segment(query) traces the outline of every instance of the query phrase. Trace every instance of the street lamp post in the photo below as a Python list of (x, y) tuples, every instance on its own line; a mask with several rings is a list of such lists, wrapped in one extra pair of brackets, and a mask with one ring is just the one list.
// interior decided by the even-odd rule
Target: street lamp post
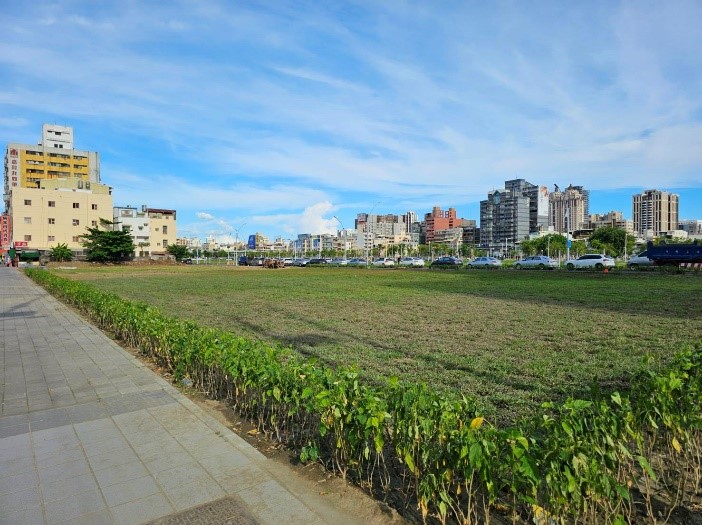
[(332, 217), (337, 220), (339, 223), (341, 227), (342, 234), (344, 245), (344, 260), (346, 260), (347, 256), (347, 246), (346, 231), (343, 224), (340, 219), (336, 216)]
[(238, 250), (239, 236), (239, 232), (241, 228), (246, 225), (246, 223), (242, 223), (239, 227), (239, 228), (234, 229), (235, 233), (236, 233), (235, 246), (235, 266), (239, 266)]

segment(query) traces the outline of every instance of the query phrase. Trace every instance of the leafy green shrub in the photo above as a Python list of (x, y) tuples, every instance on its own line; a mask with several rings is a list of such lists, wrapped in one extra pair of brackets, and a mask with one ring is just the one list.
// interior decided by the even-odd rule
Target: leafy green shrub
[[(649, 366), (633, 378), (630, 394), (593, 395), (591, 400), (570, 399), (559, 405), (545, 404), (540, 415), (511, 428), (497, 429), (483, 418), (473, 399), (434, 390), (422, 384), (405, 384), (391, 378), (384, 387), (362, 384), (355, 369), (335, 370), (281, 348), (165, 316), (155, 308), (100, 291), (87, 284), (63, 279), (49, 272), (28, 269), (26, 273), (55, 296), (81, 310), (96, 323), (151, 358), (179, 379), (189, 377), (197, 388), (216, 399), (224, 399), (265, 433), (299, 451), (302, 461), (319, 460), (343, 476), (387, 494), (394, 479), (408, 502), (415, 502), (423, 518), (470, 523), (489, 520), (491, 511), (498, 507), (516, 522), (520, 517), (555, 522), (622, 524), (657, 520), (652, 503), (653, 495), (664, 498), (669, 514), (679, 505), (695, 505), (702, 477), (702, 346), (685, 348), (667, 369), (659, 370)], [(634, 502), (643, 497), (643, 510)]]

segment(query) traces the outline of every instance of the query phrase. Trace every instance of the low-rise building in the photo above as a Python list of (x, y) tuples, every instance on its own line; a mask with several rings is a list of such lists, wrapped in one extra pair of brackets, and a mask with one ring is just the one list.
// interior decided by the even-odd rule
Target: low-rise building
[(177, 239), (176, 210), (151, 208), (144, 205), (139, 208), (129, 206), (113, 208), (113, 220), (115, 224), (115, 228), (130, 232), (135, 248), (136, 257), (164, 257), (168, 255), (167, 250), (168, 245), (176, 244)]
[(110, 220), (112, 212), (112, 202), (111, 187), (79, 179), (57, 179), (55, 180), (41, 180), (38, 188), (14, 187), (11, 193), (9, 213), (13, 216), (13, 230), (12, 237), (16, 247), (23, 247), (36, 250), (47, 251), (59, 244), (65, 244), (76, 253), (83, 250), (82, 239), (87, 227), (99, 227), (101, 219)]

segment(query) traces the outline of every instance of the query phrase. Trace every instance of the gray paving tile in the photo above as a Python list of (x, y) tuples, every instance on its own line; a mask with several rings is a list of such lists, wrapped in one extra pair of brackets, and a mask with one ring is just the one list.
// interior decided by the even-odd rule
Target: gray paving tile
[(42, 497), (45, 502), (68, 498), (75, 494), (99, 488), (91, 472), (77, 476), (42, 484)]
[(61, 522), (57, 525), (113, 525), (114, 521), (110, 512), (107, 508), (96, 512), (81, 515), (80, 517)]
[(20, 456), (18, 457), (0, 457), (0, 471), (4, 477), (15, 474), (34, 471), (34, 459), (30, 456)]
[(143, 477), (148, 475), (148, 472), (142, 463), (137, 461), (94, 472), (100, 486), (100, 487), (104, 487)]
[(137, 525), (172, 513), (174, 509), (167, 499), (161, 494), (155, 494), (145, 498), (113, 507), (110, 509), (114, 517), (114, 521), (116, 525)]
[(11, 512), (23, 509), (37, 507), (41, 505), (41, 500), (39, 488), (38, 486), (31, 486), (31, 487), (18, 491), (0, 495), (0, 509), (3, 509), (3, 512)]
[(4, 475), (0, 476), (0, 494), (5, 494), (24, 491), (32, 488), (38, 486), (38, 477), (36, 471), (28, 471), (10, 475)]
[(96, 471), (118, 466), (138, 461), (140, 461), (131, 449), (125, 447), (96, 454), (89, 457), (88, 460), (93, 470)]
[[(181, 452), (182, 453), (160, 454), (156, 458), (144, 463), (147, 469), (153, 474), (154, 474), (177, 467), (187, 465), (193, 465), (194, 461), (193, 457), (185, 451)], [(144, 457), (140, 456), (143, 462)]]
[(103, 487), (102, 491), (109, 507), (113, 507), (125, 503), (138, 500), (151, 495), (162, 492), (160, 488), (151, 476), (145, 476), (140, 478), (130, 480), (125, 482)]
[(45, 469), (54, 466), (76, 461), (84, 460), (85, 458), (82, 448), (78, 446), (71, 448), (63, 448), (58, 450), (54, 450), (41, 454), (35, 455), (37, 467), (41, 469)]
[(81, 517), (107, 508), (99, 490), (95, 487), (86, 491), (72, 494), (69, 498), (45, 502), (45, 508), (47, 519), (49, 525), (57, 524), (65, 521)]
[(206, 470), (199, 466), (199, 463), (193, 462), (158, 472), (153, 474), (158, 483), (166, 490), (179, 486), (195, 482), (214, 482), (214, 479), (208, 474)]
[(177, 511), (182, 510), (218, 499), (224, 496), (225, 494), (221, 487), (213, 480), (200, 480), (193, 483), (178, 485), (165, 490), (167, 496), (173, 506)]
[(83, 448), (87, 457), (89, 457), (121, 449), (128, 449), (130, 444), (120, 435), (113, 435), (104, 441), (91, 441), (82, 443)]
[(44, 523), (43, 512), (42, 508), (38, 506), (16, 510), (4, 509), (0, 514), (0, 525), (36, 524)]
[(256, 486), (260, 485), (270, 479), (271, 475), (254, 465), (237, 468), (230, 472), (218, 472), (212, 473), (213, 478), (229, 493), (239, 493)]
[(28, 457), (32, 456), (32, 446), (30, 434), (26, 433), (23, 433), (0, 438), (0, 458), (5, 457)]
[(82, 459), (55, 465), (38, 470), (39, 477), (42, 484), (71, 478), (90, 473), (90, 468), (87, 460)]

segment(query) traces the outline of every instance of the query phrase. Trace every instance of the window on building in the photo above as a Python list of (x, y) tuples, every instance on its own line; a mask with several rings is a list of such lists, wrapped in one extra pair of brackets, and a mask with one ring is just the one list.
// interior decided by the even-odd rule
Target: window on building
[(73, 219), (72, 221), (72, 225), (75, 226), (79, 226), (79, 220), (77, 219)]
[(55, 207), (55, 201), (48, 201), (48, 207)]
[(47, 242), (51, 242), (55, 241), (55, 236), (53, 235), (49, 235), (47, 239)]
[(162, 230), (163, 234), (167, 234), (167, 226), (164, 225), (162, 228)]
[(92, 220), (91, 223), (92, 227), (97, 227), (97, 222), (96, 220)]
[(98, 205), (96, 204), (91, 204), (91, 208), (92, 210), (96, 210), (98, 209)]
[(32, 236), (30, 235), (24, 235), (24, 241), (27, 242), (32, 241)]
[(52, 225), (55, 224), (55, 218), (48, 218), (48, 224)]
[(24, 217), (24, 223), (27, 224), (31, 224), (32, 222), (31, 217)]
[(74, 208), (72, 209), (78, 209), (79, 207), (79, 203), (74, 202), (72, 207)]
[(164, 239), (162, 245), (164, 248), (168, 246), (168, 240), (166, 239)]
[(24, 205), (29, 206), (31, 205), (31, 200), (29, 199), (25, 199), (24, 201)]
[(81, 236), (73, 236), (72, 238), (72, 242), (78, 243), (76, 242), (81, 242)]

